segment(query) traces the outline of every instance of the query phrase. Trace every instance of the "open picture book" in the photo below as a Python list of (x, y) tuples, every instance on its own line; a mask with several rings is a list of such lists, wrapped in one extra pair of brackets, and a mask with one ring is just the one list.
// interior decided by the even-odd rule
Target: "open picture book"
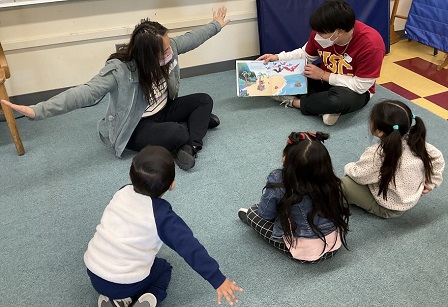
[(262, 61), (236, 61), (237, 97), (294, 95), (303, 94), (307, 94), (307, 78), (303, 75), (306, 59), (297, 59), (299, 60), (280, 61), (270, 62), (266, 64)]

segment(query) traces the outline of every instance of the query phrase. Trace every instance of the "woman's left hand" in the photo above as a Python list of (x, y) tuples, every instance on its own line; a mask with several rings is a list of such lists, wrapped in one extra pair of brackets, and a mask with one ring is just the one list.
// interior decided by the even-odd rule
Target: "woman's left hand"
[(214, 20), (220, 23), (222, 27), (226, 26), (230, 21), (230, 19), (225, 19), (227, 11), (227, 8), (224, 6), (220, 6), (217, 11), (213, 11), (213, 20)]

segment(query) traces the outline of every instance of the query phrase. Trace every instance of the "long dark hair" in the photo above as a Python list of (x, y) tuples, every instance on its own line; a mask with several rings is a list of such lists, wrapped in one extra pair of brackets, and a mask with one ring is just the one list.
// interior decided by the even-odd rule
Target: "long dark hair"
[(110, 55), (108, 60), (113, 59), (118, 59), (129, 64), (128, 66), (131, 71), (138, 69), (139, 83), (145, 97), (148, 101), (152, 98), (155, 98), (154, 90), (154, 86), (160, 87), (164, 81), (168, 79), (169, 65), (160, 66), (159, 61), (164, 52), (162, 37), (168, 33), (168, 29), (157, 22), (151, 21), (148, 19), (143, 19), (135, 28), (131, 36), (129, 43), (122, 47), (117, 52)]
[(316, 134), (308, 132), (292, 132), (288, 138), (287, 144), (283, 152), (284, 159), (283, 170), (283, 185), (285, 193), (278, 205), (278, 217), (283, 229), (285, 240), (292, 246), (294, 246), (293, 234), (297, 227), (297, 225), (291, 215), (292, 207), (301, 202), (305, 195), (309, 195), (312, 201), (312, 211), (307, 215), (307, 220), (314, 233), (326, 244), (325, 236), (319, 228), (313, 223), (316, 216), (324, 217), (331, 221), (340, 233), (342, 244), (348, 249), (346, 242), (346, 235), (348, 231), (348, 224), (350, 212), (341, 188), (341, 180), (334, 174), (330, 156), (323, 142), (328, 139), (329, 135), (322, 132), (316, 132)]
[[(433, 172), (431, 158), (426, 149), (426, 129), (424, 123), (420, 117), (414, 116), (411, 110), (405, 103), (395, 100), (386, 100), (376, 104), (372, 109), (370, 115), (370, 128), (372, 133), (377, 130), (383, 132), (383, 136), (380, 137), (380, 146), (383, 163), (380, 169), (380, 179), (378, 196), (381, 195), (386, 201), (389, 184), (392, 182), (395, 186), (395, 176), (402, 154), (402, 138), (407, 136), (407, 143), (414, 154), (422, 160), (425, 171), (425, 179), (427, 183), (431, 183), (431, 179)], [(415, 124), (411, 125), (414, 118)]]

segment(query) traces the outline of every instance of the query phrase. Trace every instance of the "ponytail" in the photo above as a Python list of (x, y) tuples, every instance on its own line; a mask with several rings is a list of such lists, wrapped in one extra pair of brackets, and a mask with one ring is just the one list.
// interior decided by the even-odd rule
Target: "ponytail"
[(420, 117), (414, 116), (413, 117), (415, 120), (415, 125), (412, 126), (409, 132), (409, 136), (407, 142), (413, 153), (421, 159), (423, 163), (425, 171), (425, 181), (430, 184), (432, 181), (433, 168), (431, 158), (426, 149), (426, 128), (424, 123)]
[[(380, 146), (383, 163), (380, 169), (380, 176), (378, 197), (381, 195), (386, 201), (387, 195), (388, 187), (391, 182), (395, 185), (395, 176), (400, 160), (402, 153), (402, 139), (406, 137), (408, 145), (413, 153), (423, 161), (425, 172), (425, 179), (427, 183), (431, 183), (431, 177), (433, 173), (431, 158), (426, 149), (426, 129), (422, 119), (413, 115), (411, 110), (407, 105), (400, 101), (392, 100), (385, 100), (375, 105), (372, 109), (370, 116), (370, 124), (372, 133), (380, 130), (383, 134), (380, 139)], [(415, 124), (411, 125), (413, 120), (415, 120)]]
[(395, 176), (398, 164), (402, 154), (402, 146), (401, 141), (402, 137), (399, 130), (395, 130), (388, 135), (381, 138), (380, 146), (382, 150), (383, 157), (383, 161), (382, 165), (380, 169), (380, 175), (379, 190), (378, 195), (382, 195), (385, 200), (387, 199), (387, 195), (388, 187), (391, 181), (395, 186)]

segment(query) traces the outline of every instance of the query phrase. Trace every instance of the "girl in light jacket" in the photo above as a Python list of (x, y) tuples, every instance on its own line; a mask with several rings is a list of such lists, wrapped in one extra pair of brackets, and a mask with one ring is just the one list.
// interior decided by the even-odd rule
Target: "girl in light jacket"
[(370, 116), (370, 132), (379, 138), (379, 142), (367, 148), (358, 161), (350, 163), (345, 166), (345, 175), (342, 179), (344, 191), (349, 203), (356, 205), (375, 215), (385, 218), (392, 218), (400, 216), (406, 211), (414, 207), (422, 196), (441, 184), (443, 179), (442, 175), (445, 163), (441, 152), (431, 144), (426, 143), (426, 130), (423, 120), (419, 117), (414, 115), (408, 106), (400, 101), (386, 100), (377, 104), (372, 108)]

